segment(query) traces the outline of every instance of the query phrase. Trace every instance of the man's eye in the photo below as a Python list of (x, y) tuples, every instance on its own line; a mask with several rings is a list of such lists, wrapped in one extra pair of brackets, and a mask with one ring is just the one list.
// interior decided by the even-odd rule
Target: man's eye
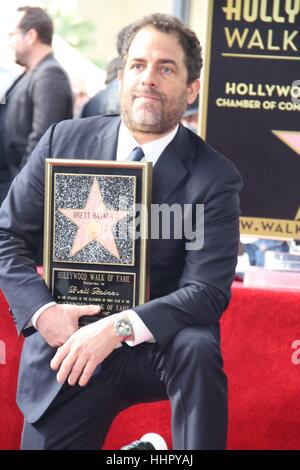
[(142, 64), (138, 64), (140, 63), (136, 64), (133, 64), (132, 68), (136, 70), (140, 70), (142, 68)]
[(168, 74), (172, 73), (172, 69), (170, 67), (164, 66), (163, 65), (162, 70), (164, 74)]

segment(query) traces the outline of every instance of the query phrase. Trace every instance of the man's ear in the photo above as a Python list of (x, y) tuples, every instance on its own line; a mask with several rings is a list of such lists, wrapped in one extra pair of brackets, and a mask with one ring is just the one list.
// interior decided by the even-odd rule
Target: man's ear
[(190, 82), (192, 83), (188, 85), (188, 89), (187, 100), (188, 105), (192, 104), (195, 100), (200, 90), (200, 80), (198, 79), (194, 80), (196, 81)]
[(120, 82), (123, 78), (123, 71), (124, 70), (120, 69), (119, 68), (117, 77)]
[(32, 28), (26, 32), (26, 37), (27, 43), (30, 45), (35, 45), (39, 38), (38, 34), (36, 30)]
[(119, 94), (121, 91), (123, 76), (123, 71), (124, 70), (120, 69), (119, 68), (117, 78), (118, 78), (118, 82)]

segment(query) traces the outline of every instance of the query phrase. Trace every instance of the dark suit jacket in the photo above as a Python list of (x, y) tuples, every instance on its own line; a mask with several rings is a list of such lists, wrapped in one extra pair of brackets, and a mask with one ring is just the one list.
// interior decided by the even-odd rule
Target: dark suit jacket
[(100, 91), (87, 102), (84, 107), (82, 111), (81, 116), (83, 118), (102, 115), (119, 113), (120, 108), (119, 101), (119, 82), (117, 78), (116, 78), (108, 82), (105, 89)]
[[(179, 330), (190, 326), (215, 326), (217, 331), (220, 316), (226, 307), (230, 297), (230, 287), (234, 276), (239, 240), (238, 218), (239, 214), (239, 200), (238, 195), (241, 185), (240, 176), (233, 164), (215, 151), (196, 135), (181, 125), (176, 136), (163, 152), (154, 168), (153, 181), (153, 204), (205, 204), (205, 240), (202, 250), (185, 251), (185, 240), (152, 240), (151, 245), (151, 301), (135, 308), (162, 348), (166, 347)], [(36, 272), (31, 256), (43, 227), (44, 193), (44, 161), (47, 156), (55, 157), (115, 160), (120, 117), (96, 117), (73, 121), (63, 122), (49, 129), (38, 144), (21, 173), (16, 177), (0, 211), (0, 284), (11, 306), (20, 332), (39, 308), (52, 300), (49, 290)], [(49, 363), (55, 351), (44, 342), (37, 332), (25, 340), (20, 369), (19, 379), (18, 402), (28, 421), (34, 422), (45, 410), (58, 392), (60, 386), (55, 379), (55, 373), (50, 370)]]
[(6, 105), (1, 107), (4, 114), (2, 130), (3, 134), (4, 157), (13, 174), (14, 175), (21, 164), (26, 163), (26, 158), (31, 152), (39, 140), (52, 123), (72, 118), (72, 93), (69, 81), (67, 75), (51, 53), (39, 63), (35, 69), (20, 76), (17, 79), (6, 93)]

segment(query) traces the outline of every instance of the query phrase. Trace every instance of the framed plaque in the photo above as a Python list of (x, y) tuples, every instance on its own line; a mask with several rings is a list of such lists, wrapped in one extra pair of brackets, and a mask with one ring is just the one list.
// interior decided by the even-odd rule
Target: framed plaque
[(45, 181), (45, 206), (44, 269), (45, 280), (57, 303), (101, 305), (102, 309), (100, 317), (107, 316), (146, 302), (149, 298), (149, 246), (148, 241), (152, 178), (152, 163), (59, 159), (47, 159)]

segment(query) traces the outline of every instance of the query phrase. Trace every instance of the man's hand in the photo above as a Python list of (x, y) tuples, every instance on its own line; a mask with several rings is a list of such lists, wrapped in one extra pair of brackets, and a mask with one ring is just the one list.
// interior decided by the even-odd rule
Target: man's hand
[(105, 358), (111, 353), (120, 342), (120, 338), (114, 333), (114, 315), (113, 315), (82, 328), (77, 331), (67, 340), (65, 344), (58, 349), (50, 365), (53, 370), (58, 370), (57, 379), (58, 383), (64, 383), (67, 378), (69, 385), (74, 385), (78, 382), (80, 386), (86, 386), (98, 364), (102, 363)]
[(58, 304), (48, 307), (39, 317), (36, 326), (38, 330), (46, 342), (52, 347), (58, 347), (64, 344), (73, 333), (78, 330), (78, 320), (81, 316), (88, 315), (94, 315), (100, 313), (102, 307), (91, 305), (81, 306), (65, 304)]

